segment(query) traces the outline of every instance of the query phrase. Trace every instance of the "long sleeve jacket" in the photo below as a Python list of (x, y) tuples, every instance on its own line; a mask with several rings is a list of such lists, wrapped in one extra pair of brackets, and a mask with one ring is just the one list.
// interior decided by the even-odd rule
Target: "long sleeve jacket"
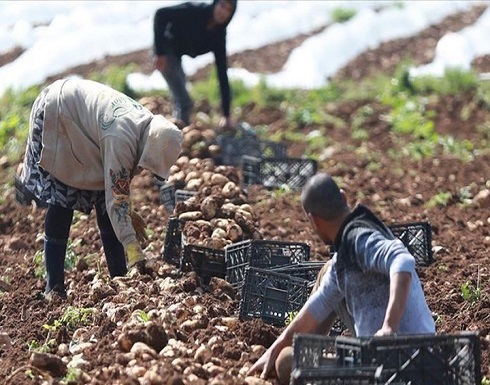
[(118, 239), (125, 247), (136, 239), (130, 216), (130, 181), (139, 166), (162, 178), (168, 177), (170, 167), (175, 161), (180, 153), (182, 133), (171, 123), (159, 115), (155, 115), (131, 98), (105, 85), (88, 80), (72, 78), (59, 80), (48, 86), (45, 109), (40, 166), (66, 185), (83, 190), (105, 191), (106, 208)]
[(193, 57), (211, 52), (214, 54), (221, 95), (223, 116), (230, 116), (231, 94), (227, 72), (228, 68), (226, 46), (226, 24), (209, 29), (208, 25), (213, 16), (214, 0), (213, 4), (187, 2), (182, 4), (158, 9), (154, 18), (154, 54), (159, 55), (174, 55), (179, 57), (186, 55)]
[(336, 252), (333, 257), (332, 267), (324, 277), (319, 288), (305, 304), (318, 322), (322, 322), (344, 297), (348, 310), (354, 321), (356, 336), (371, 336), (381, 328), (386, 312), (390, 290), (390, 278), (393, 274), (401, 272), (410, 272), (412, 279), (406, 307), (399, 325), (399, 334), (435, 333), (435, 325), (430, 311), (427, 305), (420, 281), (415, 269), (415, 259), (406, 248), (376, 216), (364, 206), (359, 205), (353, 211), (339, 231), (335, 244)]

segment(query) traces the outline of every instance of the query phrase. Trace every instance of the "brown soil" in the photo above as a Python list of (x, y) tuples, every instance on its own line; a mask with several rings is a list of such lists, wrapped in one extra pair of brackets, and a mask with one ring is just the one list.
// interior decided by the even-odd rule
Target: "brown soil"
[[(282, 330), (257, 320), (236, 322), (229, 317), (238, 317), (239, 293), (233, 293), (225, 282), (216, 281), (208, 288), (201, 287), (194, 273), (182, 273), (160, 260), (168, 216), (150, 177), (144, 173), (133, 180), (133, 200), (152, 231), (150, 255), (157, 268), (153, 274), (109, 281), (93, 214), (79, 221), (72, 229), (71, 238), (82, 241), (73, 247), (78, 256), (88, 258), (88, 264), (81, 263), (65, 274), (70, 293), (68, 302), (46, 302), (40, 296), (45, 281), (36, 276), (33, 257), (42, 247), (44, 210), (16, 205), (13, 191), (8, 192), (0, 208), (0, 243), (2, 266), (0, 274), (0, 332), (8, 335), (11, 345), (0, 343), (0, 380), (9, 384), (41, 384), (45, 379), (56, 385), (61, 380), (29, 366), (33, 341), (46, 346), (48, 352), (67, 358), (75, 355), (82, 342), (87, 343), (83, 351), (83, 376), (77, 383), (98, 384), (246, 384), (239, 370), (255, 361)], [(340, 179), (352, 204), (360, 202), (369, 206), (388, 224), (429, 220), (433, 227), (434, 264), (418, 269), (430, 308), (437, 316), (437, 331), (451, 333), (463, 330), (480, 330), (483, 375), (490, 376), (490, 294), (488, 255), (490, 248), (490, 218), (489, 203), (461, 205), (459, 198), (464, 187), (474, 196), (481, 190), (490, 188), (490, 155), (475, 154), (472, 161), (463, 161), (442, 153), (430, 160), (404, 159), (398, 162), (389, 156), (390, 151), (401, 151), (401, 138), (393, 134), (384, 118), (385, 108), (373, 101), (339, 103), (328, 112), (350, 125), (355, 114), (368, 104), (373, 111), (365, 125), (370, 137), (364, 142), (352, 139), (350, 131), (326, 124), (325, 129), (334, 146), (334, 156), (319, 163), (319, 169), (328, 171)], [(404, 57), (409, 56), (413, 64), (430, 62), (435, 43), (445, 32), (458, 30), (474, 22), (485, 8), (479, 5), (474, 10), (450, 17), (413, 38), (390, 42), (355, 59), (338, 73), (339, 78), (359, 79), (379, 71), (390, 73)], [(327, 259), (328, 250), (315, 235), (300, 208), (297, 192), (288, 194), (266, 191), (259, 186), (252, 189), (248, 197), (265, 239), (307, 242), (311, 247), (313, 260)], [(478, 102), (472, 93), (455, 96), (442, 97), (428, 106), (435, 112), (435, 127), (438, 132), (475, 143), (488, 138), (488, 131), (481, 130), (490, 120), (490, 107)], [(286, 60), (289, 52), (305, 38), (299, 38), (230, 57), (230, 62), (254, 71), (275, 71)], [(251, 104), (238, 118), (253, 125), (265, 124), (272, 133), (289, 126), (285, 112), (279, 109), (261, 109)], [(135, 63), (144, 72), (150, 72), (149, 49), (77, 67), (67, 72), (84, 75), (112, 64)], [(95, 309), (89, 326), (64, 326), (50, 332), (46, 326), (59, 319), (68, 307)], [(133, 338), (159, 350), (167, 338), (173, 342), (171, 353), (165, 347), (160, 354), (125, 351), (121, 336)], [(462, 297), (461, 286), (467, 282), (480, 286), (480, 298), (472, 303)], [(446, 206), (427, 207), (423, 204), (436, 194), (447, 190), (453, 195)], [(288, 142), (290, 157), (302, 156), (304, 146)], [(203, 361), (195, 355), (201, 344), (208, 344), (211, 355)], [(475, 69), (489, 71), (489, 61), (487, 57), (475, 59)], [(154, 322), (152, 328), (137, 319), (142, 310)], [(373, 172), (366, 153), (375, 155), (380, 167)], [(297, 128), (304, 134), (318, 127)], [(185, 322), (191, 319), (197, 320), (193, 328)], [(164, 326), (164, 334), (157, 328), (156, 324)], [(218, 369), (208, 369), (211, 361)], [(103, 279), (97, 278), (100, 267)]]

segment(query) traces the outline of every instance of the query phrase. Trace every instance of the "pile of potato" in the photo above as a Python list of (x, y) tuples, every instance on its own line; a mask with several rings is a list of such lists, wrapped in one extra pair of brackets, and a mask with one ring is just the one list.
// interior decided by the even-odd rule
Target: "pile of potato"
[(229, 244), (248, 239), (260, 239), (261, 236), (254, 221), (253, 211), (240, 187), (239, 176), (235, 167), (229, 166), (216, 165), (213, 159), (209, 158), (203, 159), (181, 156), (172, 167), (168, 181), (174, 184), (177, 189), (196, 191), (196, 195), (184, 201), (177, 202), (173, 214), (184, 222), (183, 233), (187, 244), (193, 244), (217, 249), (221, 249)]

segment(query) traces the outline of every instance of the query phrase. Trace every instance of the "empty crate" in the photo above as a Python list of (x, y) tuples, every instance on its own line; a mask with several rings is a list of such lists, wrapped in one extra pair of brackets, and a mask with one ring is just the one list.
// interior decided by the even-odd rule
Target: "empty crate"
[(212, 277), (225, 278), (226, 272), (225, 254), (224, 250), (216, 249), (195, 245), (188, 244), (184, 246), (184, 249), (182, 263), (182, 269), (185, 270), (191, 268), (195, 271), (203, 284), (208, 285)]
[(173, 213), (173, 211), (175, 207), (175, 187), (173, 183), (168, 182), (160, 186), (159, 190), (160, 196), (160, 202), (164, 205), (166, 209), (169, 213)]
[(413, 256), (415, 257), (417, 265), (422, 266), (427, 266), (433, 262), (433, 256), (431, 243), (432, 241), (432, 231), (430, 223), (426, 222), (412, 222), (414, 223), (397, 224), (389, 226), (395, 236), (399, 238), (404, 244)]
[[(355, 338), (341, 336), (334, 338), (315, 335), (299, 334), (295, 336), (293, 346), (293, 367), (296, 372), (295, 377), (301, 377), (301, 372), (305, 373), (314, 368), (318, 376), (313, 380), (310, 375), (308, 383), (313, 385), (317, 384), (332, 383), (323, 381), (321, 368), (327, 377), (332, 362), (330, 355), (335, 352), (335, 367), (356, 370), (360, 368), (373, 368), (375, 376), (365, 384), (406, 384), (457, 385), (476, 385), (481, 383), (481, 374), (480, 341), (477, 333), (469, 332), (463, 332), (455, 334), (423, 335), (411, 335)], [(294, 384), (304, 384), (300, 380)]]
[(248, 156), (243, 156), (242, 168), (243, 180), (242, 182), (244, 189), (251, 185), (262, 185), (266, 188), (273, 189), (285, 185), (294, 190), (299, 190), (306, 184), (307, 180), (317, 172), (317, 163), (314, 159), (292, 158), (259, 158)]
[(320, 261), (312, 261), (308, 262), (304, 262), (276, 267), (272, 267), (271, 270), (298, 278), (305, 279), (310, 287), (312, 287), (316, 281), (319, 272), (324, 266), (326, 262)]
[(288, 320), (292, 319), (301, 308), (306, 301), (309, 295), (308, 281), (268, 269), (262, 269), (254, 267), (249, 267), (246, 272), (246, 276), (244, 285), (242, 289), (242, 297), (240, 303), (240, 319), (245, 320), (255, 318), (261, 318), (265, 322), (273, 324), (277, 326), (284, 326)]
[(221, 164), (227, 165), (240, 166), (242, 162), (242, 157), (246, 155), (258, 158), (283, 158), (287, 157), (287, 146), (283, 143), (259, 139), (256, 137), (247, 135), (249, 136), (237, 137), (223, 137), (220, 142), (220, 160)]
[(287, 265), (301, 262), (308, 261), (310, 256), (310, 247), (305, 243), (301, 243), (267, 240), (247, 240), (229, 245), (225, 248), (226, 264), (226, 278), (235, 288), (239, 287), (243, 284), (245, 277), (245, 271), (248, 266), (263, 268), (268, 268), (276, 266)]

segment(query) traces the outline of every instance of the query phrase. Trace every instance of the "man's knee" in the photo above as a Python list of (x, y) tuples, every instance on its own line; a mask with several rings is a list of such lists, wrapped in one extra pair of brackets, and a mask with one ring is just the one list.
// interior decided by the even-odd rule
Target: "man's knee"
[(275, 362), (275, 368), (276, 374), (280, 383), (284, 385), (289, 384), (292, 367), (293, 350), (292, 346), (288, 346), (283, 348), (279, 354)]

